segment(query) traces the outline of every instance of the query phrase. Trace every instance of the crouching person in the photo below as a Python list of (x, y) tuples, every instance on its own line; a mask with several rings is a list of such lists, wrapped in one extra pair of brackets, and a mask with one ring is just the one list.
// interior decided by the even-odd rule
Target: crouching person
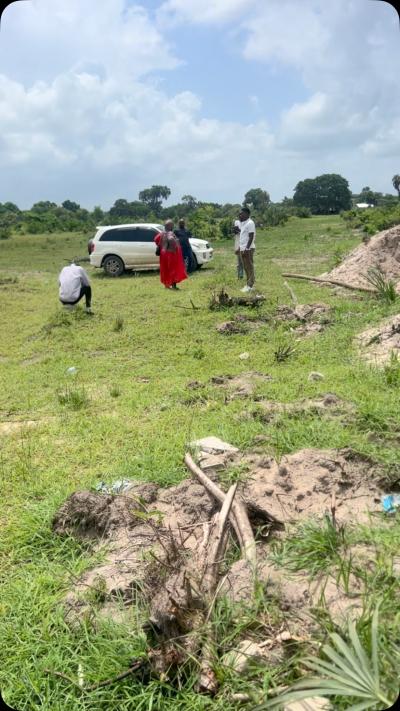
[(59, 275), (59, 298), (62, 304), (66, 306), (72, 306), (78, 303), (85, 296), (85, 309), (87, 313), (92, 313), (91, 308), (91, 299), (92, 293), (89, 279), (87, 274), (83, 268), (72, 262), (71, 264), (63, 268)]

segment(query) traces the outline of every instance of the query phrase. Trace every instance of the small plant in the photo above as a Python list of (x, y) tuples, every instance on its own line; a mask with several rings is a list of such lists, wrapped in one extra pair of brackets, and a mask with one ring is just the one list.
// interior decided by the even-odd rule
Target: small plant
[(314, 520), (307, 521), (298, 528), (293, 536), (291, 536), (285, 541), (276, 545), (273, 556), (278, 564), (284, 564), (288, 569), (295, 571), (307, 569), (313, 576), (325, 570), (330, 564), (335, 563), (339, 564), (341, 560), (341, 553), (347, 546), (347, 532), (344, 526), (336, 526), (327, 513), (322, 522)]
[[(350, 621), (348, 628), (348, 635), (349, 641), (345, 641), (342, 637), (335, 633), (330, 634), (331, 644), (325, 644), (321, 650), (327, 659), (317, 659), (310, 657), (304, 660), (305, 666), (319, 676), (303, 678), (284, 694), (274, 699), (268, 700), (267, 704), (257, 707), (259, 711), (263, 709), (281, 708), (288, 703), (317, 696), (328, 697), (349, 697), (357, 702), (346, 706), (347, 711), (358, 711), (370, 709), (388, 709), (393, 707), (395, 699), (388, 699), (381, 683), (379, 665), (382, 656), (379, 649), (379, 636), (378, 605), (375, 610), (371, 622), (370, 638), (371, 642), (371, 657), (365, 650), (357, 633), (355, 623)], [(395, 653), (398, 664), (398, 652)]]
[(84, 388), (75, 388), (68, 385), (64, 390), (58, 392), (58, 400), (60, 404), (68, 407), (74, 410), (79, 410), (89, 405), (89, 399), (86, 392)]
[(336, 267), (340, 265), (343, 259), (344, 255), (344, 254), (343, 250), (339, 247), (337, 247), (333, 255), (333, 266)]
[(400, 383), (400, 362), (398, 356), (396, 352), (392, 350), (390, 356), (389, 363), (384, 366), (384, 375), (386, 383), (390, 386), (398, 386)]
[(386, 278), (383, 272), (379, 268), (371, 267), (365, 276), (366, 279), (376, 290), (378, 298), (379, 298), (387, 303), (392, 303), (396, 301), (397, 295), (394, 282), (391, 280)]
[(121, 395), (121, 391), (119, 387), (117, 386), (112, 386), (110, 390), (110, 393), (111, 397), (116, 398), (120, 396)]
[(310, 240), (312, 238), (312, 234), (310, 233), (305, 233), (303, 238), (306, 242)]
[(123, 330), (124, 326), (124, 318), (121, 316), (117, 316), (115, 319), (112, 329), (113, 332), (119, 332)]
[(106, 581), (104, 577), (98, 574), (94, 579), (92, 584), (89, 588), (85, 596), (88, 603), (96, 606), (100, 605), (104, 603), (107, 597), (107, 590)]
[(274, 359), (276, 363), (281, 363), (289, 359), (297, 350), (290, 344), (280, 344), (274, 352)]

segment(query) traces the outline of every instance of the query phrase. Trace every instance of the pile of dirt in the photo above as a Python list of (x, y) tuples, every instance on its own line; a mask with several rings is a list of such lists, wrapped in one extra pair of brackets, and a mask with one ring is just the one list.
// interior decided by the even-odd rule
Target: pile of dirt
[[(202, 485), (190, 478), (177, 485), (165, 489), (150, 483), (134, 484), (120, 496), (91, 491), (74, 492), (63, 504), (53, 520), (53, 531), (59, 535), (69, 535), (92, 541), (93, 549), (106, 551), (105, 560), (83, 574), (65, 600), (68, 616), (73, 621), (93, 612), (93, 605), (104, 614), (119, 619), (121, 600), (126, 605), (136, 600), (139, 595), (150, 601), (154, 598), (167, 567), (172, 566), (175, 556), (174, 547), (183, 548), (185, 561), (197, 552), (204, 537), (204, 529), (219, 506)], [(313, 516), (320, 517), (330, 511), (334, 494), (337, 521), (341, 524), (367, 520), (370, 513), (380, 510), (380, 490), (374, 465), (366, 459), (358, 458), (348, 451), (306, 449), (284, 457), (279, 463), (273, 459), (251, 454), (245, 455), (224, 442), (220, 448), (212, 449), (214, 438), (208, 438), (211, 444), (198, 454), (201, 465), (212, 481), (218, 481), (221, 470), (235, 464), (247, 465), (248, 473), (246, 480), (239, 485), (238, 494), (246, 504), (250, 521), (256, 531), (266, 527), (271, 531), (280, 530), (286, 525)], [(233, 599), (241, 599), (251, 578), (241, 569), (248, 564), (242, 560), (237, 571), (232, 565), (225, 583), (233, 592)], [(268, 581), (271, 576), (270, 568), (264, 569), (269, 550), (265, 537), (261, 536), (257, 546), (261, 580)], [(310, 607), (316, 600), (310, 596)], [(303, 586), (309, 583), (302, 579)]]
[(279, 463), (272, 458), (255, 455), (245, 455), (241, 461), (247, 461), (251, 468), (250, 474), (243, 486), (243, 496), (245, 500), (255, 501), (275, 518), (284, 523), (292, 523), (311, 516), (320, 516), (330, 512), (334, 496), (337, 519), (341, 522), (368, 522), (370, 513), (381, 511), (381, 497), (382, 493), (375, 466), (370, 460), (356, 456), (351, 450), (336, 451), (332, 450), (305, 449), (292, 454), (284, 456)]
[(374, 365), (381, 366), (389, 362), (392, 354), (400, 355), (400, 315), (396, 315), (382, 321), (379, 326), (367, 329), (358, 336), (356, 340), (361, 357)]
[(375, 235), (367, 242), (360, 245), (349, 254), (340, 265), (329, 272), (321, 275), (321, 277), (339, 281), (355, 286), (366, 287), (370, 286), (365, 276), (370, 268), (376, 268), (383, 272), (386, 278), (396, 282), (396, 289), (400, 294), (400, 224), (387, 230), (382, 231)]
[(225, 335), (240, 334), (245, 334), (258, 329), (261, 327), (265, 326), (269, 319), (255, 318), (240, 314), (236, 314), (233, 319), (217, 325), (216, 330), (220, 333)]
[(280, 321), (289, 321), (294, 323), (293, 329), (297, 335), (302, 335), (306, 336), (321, 332), (331, 322), (330, 315), (331, 309), (328, 305), (321, 303), (313, 304), (302, 304), (294, 306), (282, 305), (277, 308), (275, 318)]
[(249, 371), (234, 376), (230, 375), (213, 376), (210, 382), (217, 387), (221, 387), (228, 390), (228, 401), (237, 398), (252, 397), (258, 384), (265, 382), (272, 381), (272, 376), (256, 371)]

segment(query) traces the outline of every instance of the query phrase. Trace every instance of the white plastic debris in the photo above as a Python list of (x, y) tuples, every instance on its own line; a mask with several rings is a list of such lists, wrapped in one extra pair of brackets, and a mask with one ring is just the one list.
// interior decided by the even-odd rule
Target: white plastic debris
[(69, 375), (74, 375), (76, 374), (78, 369), (74, 366), (70, 366), (72, 367), (67, 368), (66, 373)]
[(248, 352), (244, 352), (239, 355), (239, 359), (244, 360), (246, 360), (250, 358), (250, 354)]

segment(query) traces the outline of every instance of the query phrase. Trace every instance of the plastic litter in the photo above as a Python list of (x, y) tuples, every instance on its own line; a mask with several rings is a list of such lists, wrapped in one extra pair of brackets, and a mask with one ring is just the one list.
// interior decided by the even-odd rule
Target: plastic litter
[(66, 373), (70, 375), (75, 375), (77, 372), (77, 368), (74, 366), (67, 368)]
[(395, 513), (396, 510), (400, 508), (400, 494), (391, 494), (389, 495), (384, 495), (381, 500), (382, 502), (382, 507), (384, 512), (390, 514)]
[(239, 354), (239, 359), (243, 360), (247, 360), (250, 356), (250, 353), (246, 352)]
[(102, 481), (97, 484), (94, 489), (103, 493), (114, 494), (120, 494), (128, 490), (132, 485), (132, 481), (125, 479), (117, 480), (111, 484), (107, 484), (106, 482)]

